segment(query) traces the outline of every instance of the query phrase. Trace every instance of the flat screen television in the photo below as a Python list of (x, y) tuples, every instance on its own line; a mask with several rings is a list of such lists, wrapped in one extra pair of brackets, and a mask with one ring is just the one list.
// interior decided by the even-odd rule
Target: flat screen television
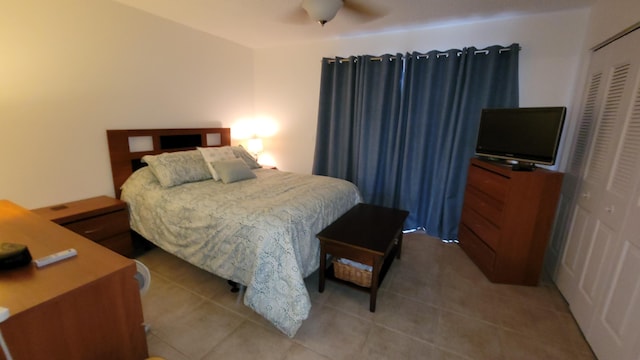
[(566, 107), (529, 107), (525, 108), (495, 108), (482, 110), (475, 151), (477, 156), (507, 160), (513, 164), (514, 170), (532, 170), (536, 164), (551, 165), (555, 163), (566, 113)]

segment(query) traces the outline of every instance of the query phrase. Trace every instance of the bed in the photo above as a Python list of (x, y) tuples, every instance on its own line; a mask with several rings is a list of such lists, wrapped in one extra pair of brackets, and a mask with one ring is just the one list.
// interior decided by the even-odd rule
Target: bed
[[(187, 129), (107, 130), (115, 190), (117, 195), (128, 204), (132, 229), (157, 246), (211, 273), (246, 286), (243, 302), (288, 336), (293, 337), (309, 313), (312, 304), (303, 279), (319, 268), (319, 243), (315, 235), (361, 200), (359, 190), (350, 182), (328, 177), (292, 173), (258, 167), (240, 146), (230, 146), (229, 128)], [(235, 158), (205, 162), (208, 152), (219, 154), (232, 150)], [(136, 145), (131, 139), (141, 141), (144, 145)], [(205, 170), (210, 172), (212, 178), (206, 178)], [(226, 169), (235, 166), (242, 171)]]

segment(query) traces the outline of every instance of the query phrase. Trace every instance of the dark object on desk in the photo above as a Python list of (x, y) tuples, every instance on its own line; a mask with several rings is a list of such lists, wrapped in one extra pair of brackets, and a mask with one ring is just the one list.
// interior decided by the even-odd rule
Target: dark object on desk
[(0, 270), (6, 270), (15, 268), (27, 265), (31, 262), (32, 258), (27, 246), (20, 244), (10, 243), (0, 243)]

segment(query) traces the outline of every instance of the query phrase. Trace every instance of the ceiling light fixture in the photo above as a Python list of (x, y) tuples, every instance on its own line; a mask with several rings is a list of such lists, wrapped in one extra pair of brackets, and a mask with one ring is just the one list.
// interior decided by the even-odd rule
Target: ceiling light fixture
[(311, 19), (321, 24), (322, 26), (334, 18), (337, 12), (343, 5), (343, 0), (303, 0), (302, 5), (303, 8), (307, 13)]

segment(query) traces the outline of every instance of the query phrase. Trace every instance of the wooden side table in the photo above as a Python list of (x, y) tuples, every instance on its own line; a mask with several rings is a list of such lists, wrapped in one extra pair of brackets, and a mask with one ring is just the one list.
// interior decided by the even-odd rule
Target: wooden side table
[(37, 214), (66, 228), (100, 244), (126, 257), (134, 257), (134, 251), (129, 224), (129, 216), (126, 203), (120, 200), (106, 196), (99, 196), (92, 198), (31, 210)]
[(372, 267), (371, 286), (367, 289), (370, 293), (370, 311), (375, 313), (377, 293), (379, 287), (395, 257), (400, 258), (402, 245), (403, 225), (409, 212), (402, 210), (361, 203), (355, 206), (341, 217), (320, 232), (317, 236), (320, 241), (321, 246), (319, 280), (319, 292), (324, 292), (325, 278), (335, 280), (353, 285), (334, 276), (333, 267), (327, 268), (326, 263), (327, 254), (355, 261)]

